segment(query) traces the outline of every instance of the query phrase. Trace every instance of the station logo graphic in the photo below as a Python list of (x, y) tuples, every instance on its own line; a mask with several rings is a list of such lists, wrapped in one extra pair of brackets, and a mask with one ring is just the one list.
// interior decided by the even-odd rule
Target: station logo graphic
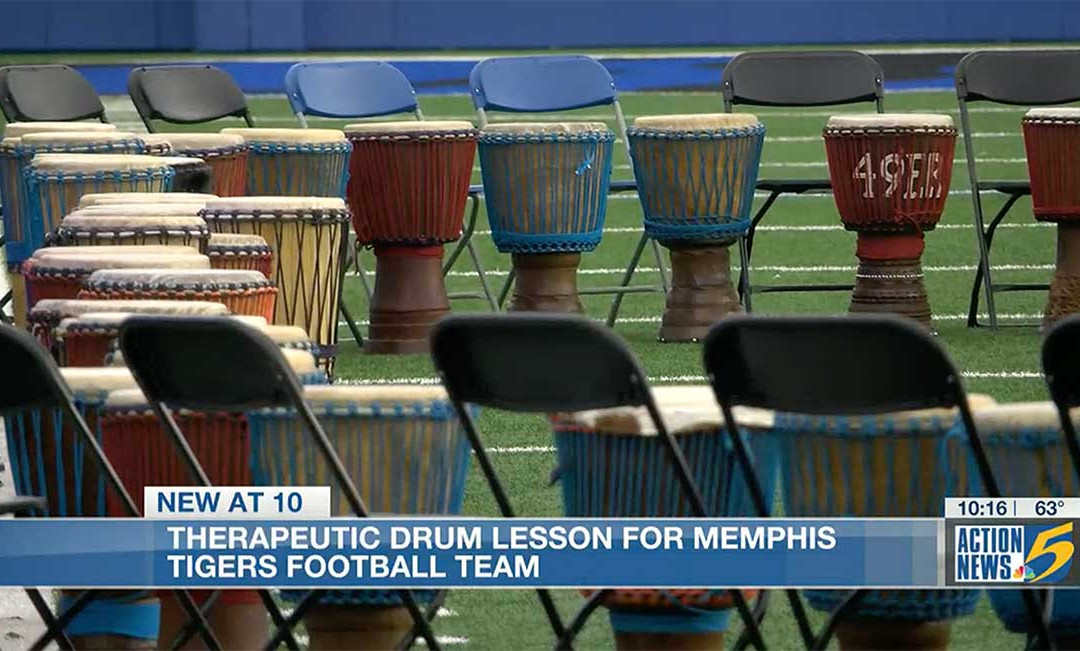
[(1060, 583), (1069, 576), (1075, 550), (1074, 539), (1074, 522), (1004, 525), (956, 525), (953, 538), (954, 583), (1047, 584)]

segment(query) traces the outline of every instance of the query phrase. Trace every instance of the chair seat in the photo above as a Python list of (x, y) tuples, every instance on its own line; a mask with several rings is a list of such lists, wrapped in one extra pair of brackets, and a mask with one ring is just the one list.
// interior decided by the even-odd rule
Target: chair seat
[(988, 181), (979, 181), (977, 184), (979, 190), (987, 190), (999, 192), (1012, 195), (1029, 195), (1031, 192), (1029, 181), (992, 180)]
[(784, 194), (799, 194), (814, 190), (831, 190), (831, 182), (827, 179), (765, 179), (758, 181), (756, 185), (757, 189)]

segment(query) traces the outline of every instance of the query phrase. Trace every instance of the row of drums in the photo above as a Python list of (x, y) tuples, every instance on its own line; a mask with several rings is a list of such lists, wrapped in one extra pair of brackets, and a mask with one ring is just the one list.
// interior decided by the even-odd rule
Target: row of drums
[[(981, 483), (956, 411), (941, 409), (862, 417), (811, 417), (740, 408), (735, 413), (766, 495), (778, 494), (787, 517), (881, 516), (938, 517), (946, 496), (981, 495)], [(327, 386), (301, 340), (272, 333), (305, 383), (305, 394), (365, 502), (375, 512), (398, 514), (461, 514), (471, 455), (468, 442), (441, 387), (393, 386)], [(618, 408), (550, 415), (563, 510), (569, 517), (685, 517), (690, 510), (647, 412), (642, 408)], [(296, 414), (288, 408), (236, 414), (178, 413), (180, 426), (213, 484), (221, 485), (321, 486), (332, 483), (330, 474)], [(143, 486), (190, 484), (188, 473), (125, 368), (63, 368), (80, 409), (134, 499), (141, 503)], [(125, 515), (61, 414), (33, 409), (4, 416), (17, 492), (48, 496), (49, 515), (98, 517)], [(969, 398), (992, 468), (1006, 496), (1047, 497), (1075, 495), (1077, 479), (1065, 449), (1056, 410), (1051, 403), (998, 404), (983, 395)], [(616, 590), (605, 601), (619, 648), (721, 649), (732, 615), (732, 599), (723, 585), (714, 589)], [(737, 516), (753, 515), (751, 500), (726, 437), (722, 417), (708, 386), (675, 386), (654, 389), (661, 414), (687, 456), (689, 469), (711, 514)], [(952, 620), (972, 614), (982, 593), (977, 590), (873, 591), (838, 631), (842, 648), (947, 648)], [(304, 618), (312, 648), (393, 648), (412, 624), (393, 592), (352, 590), (328, 592)], [(77, 619), (71, 634), (109, 636), (109, 648), (139, 648), (170, 640), (184, 620), (170, 594), (114, 593), (96, 603), (87, 627)], [(252, 591), (226, 590), (209, 617), (226, 648), (250, 648), (266, 637), (267, 619)], [(1058, 590), (1053, 599), (1053, 628), (1062, 649), (1080, 641), (1080, 595)], [(991, 590), (989, 600), (1008, 631), (1021, 632), (1027, 628), (1023, 606), (1016, 591)], [(812, 607), (826, 611), (836, 606), (841, 593), (819, 589), (805, 593)], [(333, 490), (332, 515), (349, 516), (349, 505)], [(303, 593), (284, 591), (282, 597), (295, 603)], [(423, 603), (435, 597), (431, 590), (416, 593)], [(224, 313), (258, 328), (266, 325)]]

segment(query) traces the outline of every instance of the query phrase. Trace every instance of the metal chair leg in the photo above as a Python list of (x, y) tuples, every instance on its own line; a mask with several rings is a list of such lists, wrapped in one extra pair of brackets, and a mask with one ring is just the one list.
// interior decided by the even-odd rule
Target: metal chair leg
[(74, 648), (72, 643), (62, 628), (93, 600), (93, 596), (89, 591), (83, 592), (69, 608), (64, 612), (59, 620), (54, 615), (38, 589), (34, 588), (26, 588), (25, 592), (46, 627), (46, 632), (29, 648), (34, 651), (46, 648), (50, 641), (55, 641), (58, 647), (64, 651), (70, 651)]
[(744, 309), (747, 314), (752, 313), (752, 293), (750, 287), (750, 275), (749, 254), (748, 237), (744, 236), (739, 238), (738, 242), (740, 258), (740, 271), (738, 292), (743, 302)]
[(976, 270), (969, 307), (968, 320), (968, 327), (978, 327), (978, 311), (980, 299), (980, 290), (984, 291), (986, 296), (989, 322), (991, 329), (997, 329), (997, 319), (993, 285), (991, 274), (990, 251), (996, 230), (1012, 207), (1023, 195), (1012, 194), (995, 215), (984, 232), (981, 212), (977, 212), (975, 217), (977, 236), (979, 243), (980, 260)]
[[(648, 240), (648, 236), (643, 233), (640, 237), (620, 283), (620, 287), (628, 287), (631, 281)], [(616, 292), (612, 300), (612, 303), (607, 320), (607, 325), (609, 328), (615, 325), (624, 295), (622, 292)]]
[(498, 307), (502, 309), (509, 294), (515, 278), (516, 273), (512, 266), (500, 291), (498, 298)]
[(657, 241), (647, 235), (643, 235), (649, 240), (656, 262), (662, 291), (666, 297), (670, 287), (668, 280), (667, 269), (665, 263), (662, 249)]
[(474, 247), (473, 243), (469, 241), (466, 246), (474, 267), (477, 273), (482, 289), (492, 311), (497, 313), (500, 309), (500, 303), (494, 296), (487, 280), (484, 268)]

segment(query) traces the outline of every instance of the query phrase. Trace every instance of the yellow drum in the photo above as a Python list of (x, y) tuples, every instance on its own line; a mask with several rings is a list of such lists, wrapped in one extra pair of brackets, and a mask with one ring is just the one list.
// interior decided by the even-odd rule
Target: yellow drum
[(113, 245), (165, 245), (191, 247), (206, 253), (210, 233), (205, 221), (198, 214), (198, 204), (181, 204), (135, 204), (123, 206), (103, 206), (81, 209), (65, 217), (55, 232), (55, 241), (62, 246)]
[(83, 195), (80, 199), (78, 206), (80, 209), (93, 206), (138, 203), (188, 203), (204, 205), (206, 201), (217, 198), (215, 194), (197, 193), (147, 192), (117, 192), (115, 193), (94, 193)]

